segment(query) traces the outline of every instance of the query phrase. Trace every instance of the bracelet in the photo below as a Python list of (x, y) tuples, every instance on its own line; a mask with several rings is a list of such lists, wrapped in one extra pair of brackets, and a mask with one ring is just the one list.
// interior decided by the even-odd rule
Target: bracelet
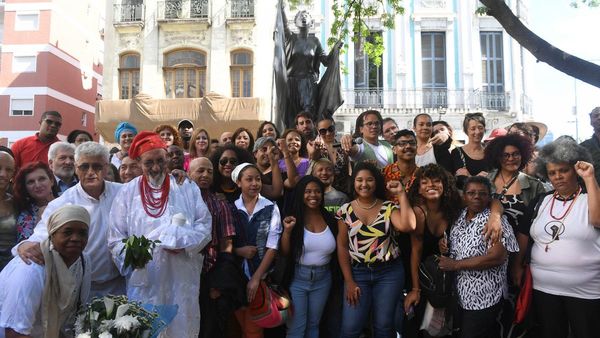
[(412, 288), (411, 292), (412, 291), (416, 291), (420, 293), (421, 291), (421, 289), (417, 288)]

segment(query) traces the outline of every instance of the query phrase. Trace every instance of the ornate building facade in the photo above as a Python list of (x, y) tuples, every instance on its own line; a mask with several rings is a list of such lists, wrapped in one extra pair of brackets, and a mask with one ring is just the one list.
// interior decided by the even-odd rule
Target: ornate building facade
[[(480, 111), (487, 116), (489, 129), (517, 120), (526, 120), (531, 117), (531, 105), (527, 95), (527, 68), (530, 58), (519, 45), (506, 34), (495, 19), (475, 14), (480, 2), (473, 0), (412, 0), (403, 2), (406, 14), (397, 16), (394, 30), (386, 30), (379, 19), (367, 19), (372, 37), (380, 35), (385, 47), (381, 65), (377, 66), (366, 56), (360, 42), (344, 41), (348, 52), (340, 56), (347, 72), (342, 74), (342, 90), (345, 103), (335, 114), (339, 132), (353, 130), (355, 117), (366, 109), (379, 109), (385, 117), (394, 117), (401, 127), (410, 127), (415, 113), (428, 112), (434, 119), (445, 119), (458, 128), (465, 113)], [(128, 99), (142, 92), (158, 99), (200, 97), (211, 91), (230, 97), (254, 97), (260, 99), (260, 119), (270, 120), (274, 117), (273, 62), (273, 33), (277, 0), (114, 0), (107, 2), (105, 40), (104, 99)], [(315, 0), (307, 7), (316, 21), (312, 31), (325, 46), (333, 20), (330, 0)], [(521, 19), (526, 21), (527, 9), (523, 0), (514, 0), (507, 2)], [(288, 19), (292, 21), (294, 14), (288, 9)]]

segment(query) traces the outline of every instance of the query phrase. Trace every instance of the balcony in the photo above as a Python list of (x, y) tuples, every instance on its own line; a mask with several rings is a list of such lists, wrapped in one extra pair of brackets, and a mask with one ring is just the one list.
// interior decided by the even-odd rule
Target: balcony
[(445, 9), (447, 6), (447, 1), (445, 0), (420, 0), (418, 5), (422, 8), (437, 9)]
[(457, 90), (435, 89), (401, 90), (378, 88), (357, 88), (353, 89), (343, 90), (344, 102), (345, 107), (350, 108), (364, 109), (368, 108), (389, 109), (425, 109), (429, 108), (434, 109), (444, 108), (457, 109), (477, 109), (499, 111), (508, 111), (510, 100), (510, 93), (505, 92), (497, 93), (491, 93), (478, 90)]
[(226, 22), (230, 28), (251, 28), (254, 24), (254, 13), (255, 7), (254, 0), (231, 0), (229, 5)]
[(113, 24), (117, 29), (122, 28), (133, 27), (139, 29), (143, 28), (144, 24), (144, 16), (145, 8), (144, 4), (140, 3), (138, 4), (115, 4), (113, 7)]
[(185, 22), (194, 21), (208, 21), (209, 11), (209, 0), (167, 0), (158, 2), (157, 20), (160, 22), (174, 22), (181, 21)]

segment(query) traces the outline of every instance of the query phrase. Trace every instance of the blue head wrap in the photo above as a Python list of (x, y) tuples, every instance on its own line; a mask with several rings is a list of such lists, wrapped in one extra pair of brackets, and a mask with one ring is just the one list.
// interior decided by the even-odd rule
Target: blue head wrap
[(122, 122), (117, 125), (117, 126), (114, 133), (115, 141), (115, 142), (119, 143), (121, 133), (125, 131), (129, 131), (133, 133), (135, 137), (138, 133), (136, 127), (131, 124), (127, 122)]

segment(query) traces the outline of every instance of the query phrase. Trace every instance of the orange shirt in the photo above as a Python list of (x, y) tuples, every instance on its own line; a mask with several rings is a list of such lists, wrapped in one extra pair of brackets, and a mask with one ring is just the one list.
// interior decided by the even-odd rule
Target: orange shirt
[[(395, 162), (388, 165), (382, 169), (382, 176), (383, 174), (385, 184), (390, 181), (394, 180), (399, 181), (403, 183), (405, 187), (405, 190), (407, 193), (414, 182), (416, 174), (418, 167), (414, 170), (411, 176), (407, 182), (407, 175), (401, 171), (397, 163)], [(387, 196), (388, 200), (392, 201), (396, 204), (400, 204), (397, 195), (392, 195), (386, 191)]]

